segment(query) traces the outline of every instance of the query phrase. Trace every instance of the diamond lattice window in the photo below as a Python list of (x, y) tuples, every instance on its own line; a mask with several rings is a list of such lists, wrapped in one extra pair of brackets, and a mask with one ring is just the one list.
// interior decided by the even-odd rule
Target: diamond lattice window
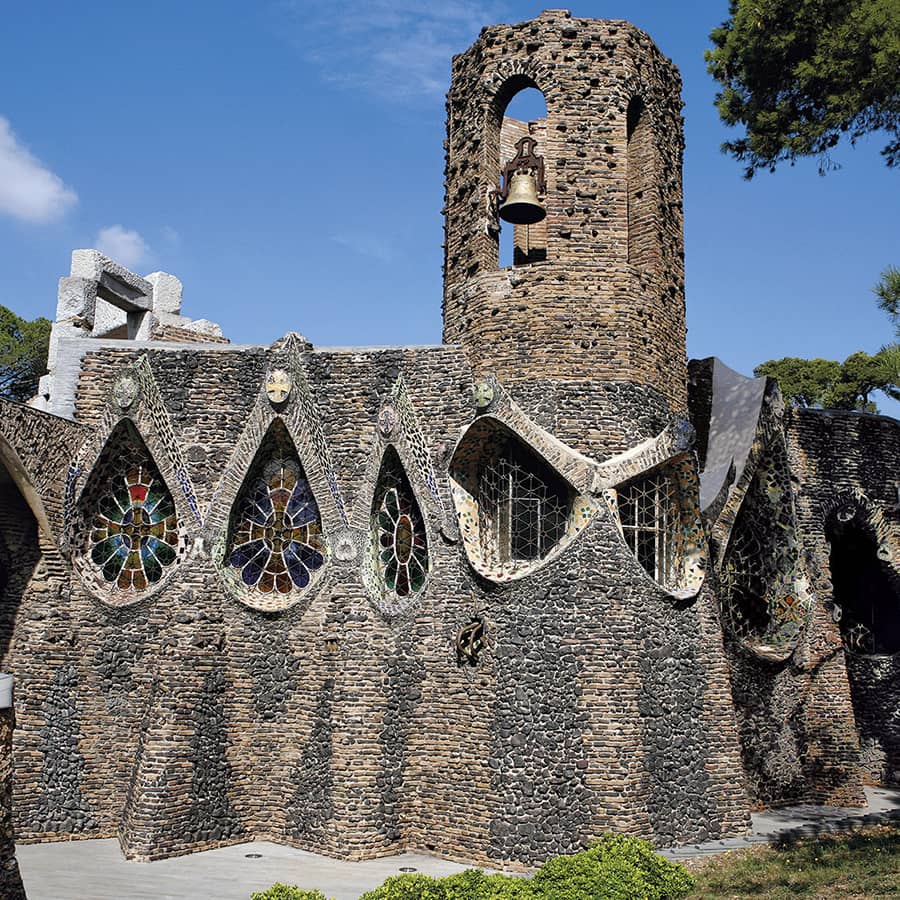
[(396, 452), (389, 448), (385, 455), (374, 498), (372, 520), (373, 537), (376, 543), (377, 567), (382, 582), (388, 593), (400, 598), (407, 598), (423, 590), (428, 570), (428, 552), (425, 525), (413, 492)]
[(307, 587), (325, 559), (325, 545), (319, 510), (290, 438), (283, 426), (273, 426), (250, 471), (234, 517), (226, 560), (228, 565), (237, 570), (244, 585), (263, 594), (287, 594)]
[(680, 522), (674, 484), (663, 472), (624, 485), (617, 490), (618, 511), (625, 541), (647, 573), (660, 584), (668, 584), (672, 579), (675, 566), (676, 525)]
[(133, 427), (124, 424), (113, 433), (90, 477), (81, 502), (85, 518), (90, 523), (80, 560), (99, 574), (103, 582), (118, 591), (141, 592), (160, 581), (166, 569), (176, 561), (179, 547), (178, 518), (172, 497), (141, 439)]
[(524, 448), (507, 441), (501, 446), (500, 451), (482, 467), (479, 482), (479, 508), (482, 521), (482, 535), (490, 544), (483, 548), (486, 555), (495, 557), (500, 562), (528, 562), (543, 558), (565, 535), (569, 515), (570, 501), (568, 487), (548, 466)]

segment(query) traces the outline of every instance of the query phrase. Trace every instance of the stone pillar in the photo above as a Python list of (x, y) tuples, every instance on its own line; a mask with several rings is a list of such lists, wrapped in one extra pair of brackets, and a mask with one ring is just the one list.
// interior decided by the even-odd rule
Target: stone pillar
[(15, 854), (12, 809), (13, 779), (12, 746), (15, 717), (12, 702), (12, 685), (13, 679), (11, 675), (0, 675), (0, 896), (5, 900), (25, 900), (26, 896)]

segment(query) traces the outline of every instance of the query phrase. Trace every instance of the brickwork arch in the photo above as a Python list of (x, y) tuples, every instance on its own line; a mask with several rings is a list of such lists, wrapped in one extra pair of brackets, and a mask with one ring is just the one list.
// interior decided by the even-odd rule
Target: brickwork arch
[(24, 464), (19, 455), (6, 438), (0, 432), (0, 464), (5, 470), (32, 512), (40, 528), (51, 541), (55, 540), (53, 531), (43, 501), (34, 486), (31, 478)]
[(880, 510), (873, 508), (868, 498), (859, 491), (840, 492), (823, 510), (824, 531), (830, 546), (829, 565), (832, 583), (833, 616), (838, 623), (845, 648), (852, 653), (883, 655), (900, 654), (900, 574), (895, 567), (890, 539), (890, 527)]

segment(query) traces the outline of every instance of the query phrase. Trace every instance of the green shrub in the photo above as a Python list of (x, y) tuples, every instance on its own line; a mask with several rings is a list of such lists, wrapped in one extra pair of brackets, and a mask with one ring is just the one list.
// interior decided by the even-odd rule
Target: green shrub
[(254, 892), (251, 896), (251, 900), (329, 900), (320, 890), (305, 890), (301, 889), (296, 885), (287, 885), (280, 883), (276, 883), (266, 891), (260, 892)]
[(377, 888), (362, 895), (358, 900), (446, 900), (446, 895), (441, 880), (419, 874), (406, 874), (388, 878), (384, 883)]
[[(668, 861), (656, 853), (649, 842), (619, 835), (607, 835), (581, 853), (555, 858), (544, 864), (530, 880), (501, 874), (488, 875), (478, 869), (471, 869), (440, 879), (418, 874), (399, 875), (389, 878), (379, 887), (364, 894), (359, 900), (676, 900), (690, 893), (694, 880), (682, 866)], [(306, 892), (276, 884), (268, 893), (253, 895), (252, 900), (326, 900), (319, 892)]]
[(619, 835), (607, 835), (587, 850), (572, 856), (557, 857), (544, 864), (533, 877), (532, 884), (534, 898), (561, 900), (672, 900), (685, 896), (693, 888), (693, 879), (683, 866), (670, 862), (655, 852), (650, 842)]
[(469, 869), (462, 872), (443, 878), (441, 884), (444, 890), (444, 900), (530, 900), (533, 896), (529, 880), (500, 874), (488, 875), (478, 869)]

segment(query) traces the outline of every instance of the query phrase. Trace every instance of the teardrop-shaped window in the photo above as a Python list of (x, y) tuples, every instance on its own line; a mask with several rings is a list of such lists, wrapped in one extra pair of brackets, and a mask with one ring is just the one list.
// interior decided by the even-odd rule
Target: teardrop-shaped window
[(589, 505), (555, 469), (501, 422), (483, 416), (472, 424), (457, 447), (450, 465), (451, 486), (463, 543), (468, 560), (481, 576), (500, 582), (515, 579), (530, 573), (573, 539), (591, 519), (593, 512)]
[(288, 595), (306, 589), (324, 563), (326, 551), (319, 510), (292, 440), (281, 420), (276, 420), (265, 437), (250, 468), (234, 508), (225, 558), (226, 565), (233, 570), (246, 590), (264, 595)]
[(385, 612), (396, 613), (409, 605), (424, 588), (429, 568), (428, 549), (425, 523), (411, 486), (395, 449), (389, 446), (384, 455), (373, 499), (371, 522), (371, 542), (370, 563), (367, 581), (376, 583), (378, 604)]
[(144, 592), (160, 582), (181, 553), (178, 518), (172, 497), (144, 442), (131, 422), (124, 419), (113, 431), (87, 481), (79, 503), (81, 530), (74, 555), (75, 562), (84, 575), (102, 584), (122, 601), (127, 595)]

